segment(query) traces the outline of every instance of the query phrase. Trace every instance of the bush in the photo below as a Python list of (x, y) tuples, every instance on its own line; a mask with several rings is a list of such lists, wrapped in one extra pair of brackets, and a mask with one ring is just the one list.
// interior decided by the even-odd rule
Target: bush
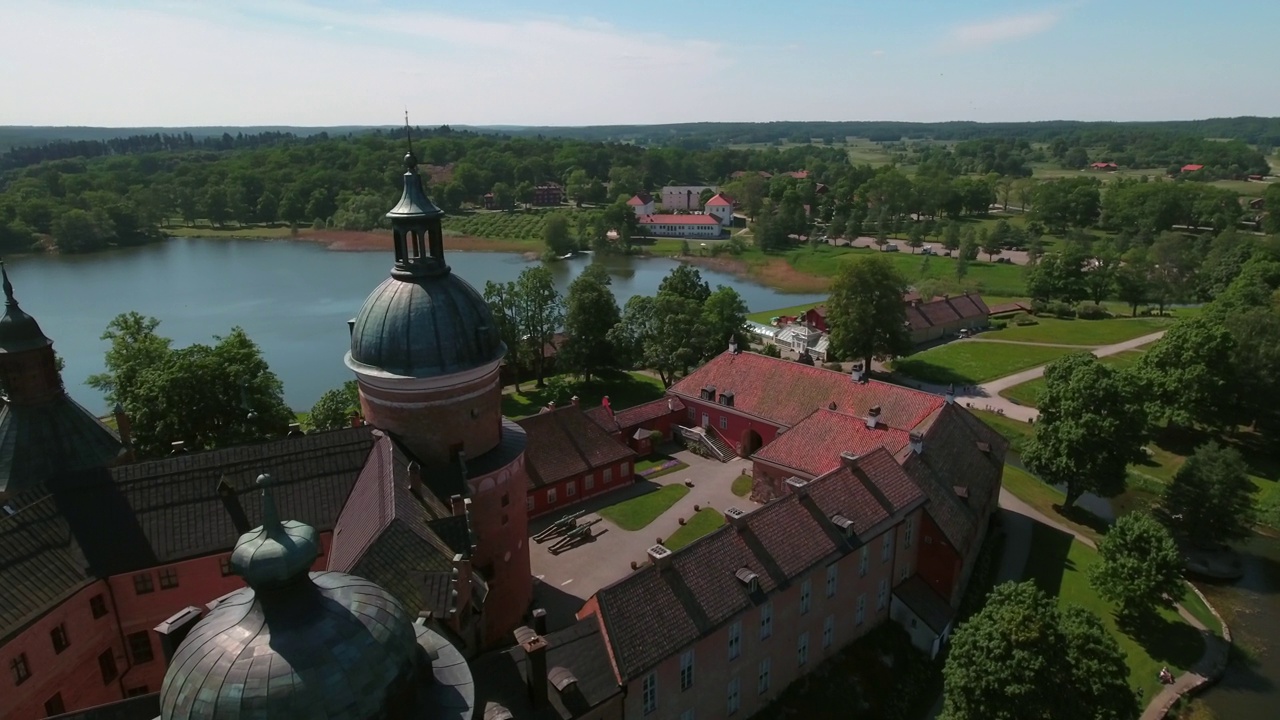
[(1075, 318), (1077, 314), (1074, 308), (1069, 304), (1062, 302), (1050, 304), (1048, 312), (1060, 318), (1068, 319)]
[(1093, 304), (1084, 304), (1078, 310), (1078, 318), (1085, 320), (1092, 320), (1105, 319), (1111, 317), (1111, 315), (1104, 306)]
[(837, 371), (842, 371), (842, 366), (838, 363), (830, 362), (823, 365), (825, 369)]
[(1038, 321), (1033, 317), (1029, 315), (1019, 315), (1014, 318), (1014, 324), (1018, 326), (1028, 326), (1037, 325)]
[(996, 330), (1002, 330), (1008, 328), (1008, 322), (1003, 320), (997, 320), (995, 321), (991, 321), (990, 324), (991, 329)]

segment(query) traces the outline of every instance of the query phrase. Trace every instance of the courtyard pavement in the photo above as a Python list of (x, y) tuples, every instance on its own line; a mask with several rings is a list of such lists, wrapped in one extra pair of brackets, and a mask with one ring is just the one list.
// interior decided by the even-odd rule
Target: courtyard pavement
[(733, 495), (730, 488), (733, 480), (751, 468), (750, 460), (737, 459), (724, 463), (669, 446), (663, 449), (671, 456), (687, 464), (688, 468), (650, 480), (641, 480), (626, 488), (582, 503), (564, 511), (553, 513), (530, 522), (530, 536), (535, 535), (567, 513), (573, 511), (585, 511), (579, 522), (600, 517), (597, 513), (601, 508), (654, 491), (665, 485), (693, 482), (690, 492), (647, 526), (637, 531), (625, 531), (606, 519), (593, 526), (594, 538), (558, 555), (551, 554), (547, 549), (554, 541), (539, 543), (530, 541), (531, 566), (535, 579), (534, 598), (536, 606), (547, 609), (549, 629), (554, 630), (568, 625), (586, 600), (599, 589), (632, 573), (630, 562), (647, 562), (646, 551), (660, 538), (667, 538), (679, 528), (679, 518), (690, 519), (694, 514), (693, 506), (712, 507), (720, 511), (734, 506), (748, 513), (758, 506), (750, 500)]

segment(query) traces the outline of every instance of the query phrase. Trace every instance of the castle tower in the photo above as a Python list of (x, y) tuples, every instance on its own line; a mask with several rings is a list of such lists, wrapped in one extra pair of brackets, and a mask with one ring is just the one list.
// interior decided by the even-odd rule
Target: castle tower
[(527, 526), (527, 476), (524, 464), (524, 430), (502, 417), (499, 368), (506, 351), (486, 302), (470, 284), (453, 274), (445, 260), (441, 224), (444, 213), (426, 196), (411, 147), (406, 155), (402, 198), (389, 213), (394, 235), (394, 264), (389, 277), (372, 292), (350, 325), (351, 343), (344, 362), (356, 374), (364, 419), (389, 434), (420, 464), (424, 484), (446, 505), (470, 498), (471, 521), (477, 536), (472, 564), (490, 584), (483, 611), (485, 643), (503, 640), (521, 621), (532, 599)]
[(65, 392), (50, 339), (44, 335), (35, 319), (20, 308), (4, 264), (0, 260), (0, 272), (5, 300), (4, 314), (0, 319), (0, 408), (0, 503), (26, 489), (68, 473), (110, 465), (120, 458), (124, 449), (118, 437), (84, 408), (73, 401)]

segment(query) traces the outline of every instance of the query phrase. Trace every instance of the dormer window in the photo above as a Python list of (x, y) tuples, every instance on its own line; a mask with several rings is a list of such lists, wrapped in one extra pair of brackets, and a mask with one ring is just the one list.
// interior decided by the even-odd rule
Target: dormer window
[(749, 593), (755, 593), (759, 591), (759, 582), (757, 574), (748, 568), (741, 568), (735, 574), (738, 580), (743, 583)]

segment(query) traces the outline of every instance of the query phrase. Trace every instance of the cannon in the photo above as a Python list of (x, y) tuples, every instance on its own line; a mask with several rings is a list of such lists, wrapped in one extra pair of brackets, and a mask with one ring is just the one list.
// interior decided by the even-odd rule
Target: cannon
[(557, 555), (593, 537), (592, 526), (602, 521), (601, 518), (596, 518), (575, 527), (554, 542), (548, 549), (550, 553)]
[(576, 520), (586, 512), (584, 511), (579, 511), (567, 514), (554, 522), (542, 531), (533, 536), (534, 541), (540, 543), (565, 533), (573, 529), (577, 524)]

